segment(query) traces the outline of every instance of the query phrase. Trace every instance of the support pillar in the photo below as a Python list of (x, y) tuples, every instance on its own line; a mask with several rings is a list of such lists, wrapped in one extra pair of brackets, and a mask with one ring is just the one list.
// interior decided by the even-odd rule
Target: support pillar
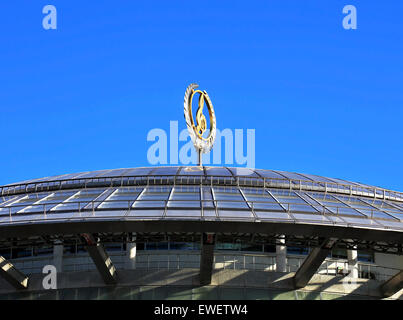
[(278, 241), (280, 244), (276, 245), (276, 272), (287, 272), (287, 263), (286, 265), (287, 257), (287, 248), (285, 245), (285, 237), (283, 234)]
[(63, 261), (64, 247), (62, 244), (55, 244), (53, 248), (53, 265), (55, 266), (58, 273), (62, 272)]
[(209, 285), (211, 282), (213, 266), (214, 259), (215, 233), (203, 233), (202, 238), (201, 254), (200, 263), (200, 272), (199, 276), (201, 285)]
[(136, 269), (136, 256), (137, 252), (136, 235), (133, 235), (130, 240), (130, 242), (127, 242), (126, 247), (126, 254), (127, 258), (125, 262), (126, 269)]
[(356, 249), (354, 250), (355, 249), (351, 250), (347, 250), (348, 266), (349, 270), (348, 271), (350, 277), (353, 278), (358, 278), (359, 274), (358, 273), (358, 253)]

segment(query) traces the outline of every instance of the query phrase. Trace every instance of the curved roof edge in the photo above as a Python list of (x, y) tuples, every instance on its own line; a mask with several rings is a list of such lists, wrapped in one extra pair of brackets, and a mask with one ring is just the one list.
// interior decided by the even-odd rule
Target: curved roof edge
[(314, 175), (272, 170), (242, 168), (198, 166), (167, 166), (163, 167), (143, 167), (103, 170), (62, 175), (25, 181), (4, 186), (0, 186), (0, 192), (1, 196), (44, 191), (81, 188), (119, 186), (156, 185), (166, 184), (181, 185), (211, 185), (259, 187), (337, 193), (346, 195), (359, 196), (397, 201), (403, 201), (403, 193), (386, 189), (338, 179), (318, 176)]

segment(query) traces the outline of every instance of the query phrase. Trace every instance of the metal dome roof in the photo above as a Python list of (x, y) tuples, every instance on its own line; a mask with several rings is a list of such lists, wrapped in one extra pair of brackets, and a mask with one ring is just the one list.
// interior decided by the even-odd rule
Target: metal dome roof
[(235, 233), (239, 236), (250, 234), (284, 234), (292, 237), (301, 236), (309, 243), (313, 237), (335, 237), (341, 239), (360, 239), (362, 246), (385, 246), (395, 252), (403, 241), (403, 193), (337, 179), (279, 171), (241, 168), (178, 166), (174, 167), (150, 167), (96, 171), (64, 175), (25, 181), (0, 187), (0, 242), (16, 237), (29, 239), (50, 235), (71, 235), (89, 232), (186, 233), (215, 232), (225, 234)]
[(93, 186), (97, 184), (101, 186), (107, 186), (109, 181), (113, 185), (118, 185), (116, 181), (121, 180), (121, 185), (131, 185), (130, 180), (137, 180), (141, 177), (147, 179), (149, 184), (153, 184), (153, 180), (172, 178), (174, 183), (185, 184), (202, 183), (214, 180), (215, 184), (231, 185), (232, 184), (239, 185), (283, 187), (293, 189), (312, 190), (364, 196), (397, 201), (403, 201), (403, 193), (389, 190), (382, 188), (335, 178), (331, 178), (314, 175), (274, 170), (222, 167), (213, 167), (203, 166), (202, 168), (194, 166), (167, 166), (163, 167), (147, 167), (114, 169), (93, 171), (60, 175), (24, 181), (0, 186), (0, 195), (7, 195), (28, 192), (34, 188), (34, 191), (52, 189), (59, 184), (61, 188), (85, 186)]

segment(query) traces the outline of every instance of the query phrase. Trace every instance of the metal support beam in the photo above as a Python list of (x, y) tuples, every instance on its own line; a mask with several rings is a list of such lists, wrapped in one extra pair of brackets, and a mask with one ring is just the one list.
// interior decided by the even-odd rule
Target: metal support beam
[(203, 233), (202, 238), (201, 254), (200, 265), (200, 272), (199, 277), (201, 285), (209, 285), (211, 282), (213, 266), (214, 257), (215, 235), (214, 233)]
[(385, 297), (389, 297), (396, 293), (400, 290), (403, 289), (403, 270), (399, 271), (396, 275), (392, 277), (380, 286), (380, 290), (383, 296)]
[(29, 278), (14, 267), (14, 265), (3, 257), (1, 255), (0, 258), (0, 276), (4, 279), (15, 288), (18, 289), (26, 289), (28, 286), (28, 282)]
[(86, 249), (93, 261), (96, 267), (102, 278), (106, 284), (117, 284), (117, 274), (116, 269), (113, 264), (110, 258), (106, 252), (102, 244), (95, 240), (91, 234), (82, 234), (82, 236), (85, 241), (86, 245), (85, 244)]
[(293, 279), (295, 289), (296, 288), (301, 288), (305, 287), (326, 258), (331, 251), (337, 239), (332, 238), (328, 238), (323, 241), (321, 246), (314, 248), (297, 271)]

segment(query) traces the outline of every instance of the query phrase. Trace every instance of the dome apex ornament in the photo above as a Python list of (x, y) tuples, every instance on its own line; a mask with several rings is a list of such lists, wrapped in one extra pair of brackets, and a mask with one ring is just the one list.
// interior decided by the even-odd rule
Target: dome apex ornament
[[(206, 91), (196, 90), (199, 86), (196, 84), (190, 84), (186, 90), (184, 98), (184, 114), (189, 134), (198, 154), (198, 160), (199, 166), (202, 166), (202, 153), (207, 153), (212, 149), (216, 135), (216, 119), (213, 105)], [(193, 97), (197, 94), (199, 95), (198, 104), (198, 108), (196, 112), (196, 121), (194, 121), (192, 110), (192, 105)], [(210, 127), (211, 128), (207, 129), (207, 123), (205, 115), (203, 113), (204, 105), (206, 105), (209, 113)]]

